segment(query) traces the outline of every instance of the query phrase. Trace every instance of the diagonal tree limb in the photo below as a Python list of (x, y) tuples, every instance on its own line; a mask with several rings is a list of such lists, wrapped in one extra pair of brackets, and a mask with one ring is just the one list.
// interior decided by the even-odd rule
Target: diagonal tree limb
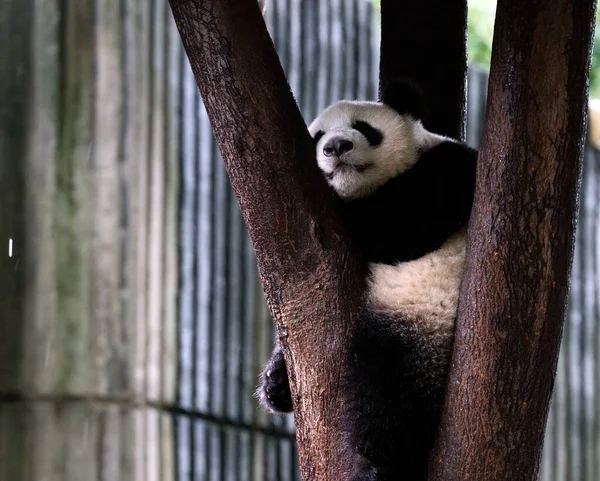
[(465, 111), (467, 60), (466, 36), (467, 16), (467, 0), (435, 0), (423, 1), (381, 0), (382, 31), (381, 38), (380, 79), (380, 94), (382, 85), (399, 76), (411, 78), (418, 83), (423, 90), (427, 101), (429, 113), (424, 120), (425, 127), (434, 132), (463, 140), (465, 133)]
[(314, 147), (289, 88), (256, 0), (170, 0), (171, 7), (195, 76), (257, 256), (259, 271), (269, 307), (277, 327), (280, 340), (285, 349), (293, 399), (302, 477), (306, 480), (343, 480), (343, 469), (348, 463), (340, 443), (339, 386), (345, 350), (361, 297), (364, 279), (363, 265), (344, 232), (334, 201), (316, 165)]
[(595, 2), (591, 0), (499, 0), (497, 9), (486, 121), (480, 152), (474, 210), (471, 218), (466, 268), (460, 298), (458, 323), (446, 402), (438, 441), (430, 467), (430, 479), (442, 481), (528, 481), (536, 479), (563, 324), (572, 256), (574, 227), (583, 149), (591, 49), (595, 18)]

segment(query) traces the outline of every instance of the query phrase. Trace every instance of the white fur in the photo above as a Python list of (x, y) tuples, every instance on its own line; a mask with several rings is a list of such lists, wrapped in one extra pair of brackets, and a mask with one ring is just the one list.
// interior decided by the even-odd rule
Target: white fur
[[(389, 106), (378, 102), (356, 101), (340, 101), (328, 107), (309, 125), (309, 131), (312, 137), (319, 131), (325, 132), (316, 147), (318, 166), (326, 174), (329, 183), (341, 198), (347, 200), (364, 197), (371, 194), (388, 180), (404, 172), (414, 165), (418, 158), (418, 149), (425, 150), (450, 139), (427, 131), (420, 122), (407, 115), (401, 115)], [(323, 146), (333, 137), (340, 137), (353, 142), (354, 148), (340, 157), (328, 157), (323, 154)], [(383, 133), (382, 144), (372, 147), (363, 135), (351, 126), (358, 120), (366, 122)], [(363, 171), (356, 169), (366, 165), (371, 165)]]
[(467, 229), (462, 228), (448, 239), (439, 249), (413, 261), (390, 265), (375, 263), (371, 265), (371, 274), (369, 280), (369, 301), (372, 307), (409, 322), (418, 323), (421, 329), (430, 334), (438, 334), (444, 337), (452, 335), (457, 309), (459, 290), (464, 267)]

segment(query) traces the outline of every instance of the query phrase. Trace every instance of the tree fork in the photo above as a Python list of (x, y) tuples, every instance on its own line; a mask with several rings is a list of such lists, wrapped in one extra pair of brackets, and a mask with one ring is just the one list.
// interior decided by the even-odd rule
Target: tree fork
[(425, 127), (433, 132), (459, 139), (465, 139), (465, 112), (467, 60), (466, 35), (467, 17), (467, 0), (440, 0), (418, 1), (381, 0), (381, 15), (382, 21), (380, 71), (380, 90), (385, 83), (397, 77), (408, 77), (417, 82), (424, 92), (428, 108), (428, 113), (424, 120)]
[(486, 122), (480, 151), (474, 209), (471, 217), (466, 267), (459, 304), (459, 316), (446, 400), (438, 441), (430, 463), (430, 481), (529, 481), (536, 480), (562, 331), (572, 255), (574, 228), (583, 146), (592, 38), (595, 20), (595, 2), (591, 0), (499, 0), (495, 27)]
[(285, 352), (293, 399), (301, 471), (303, 480), (341, 481), (349, 461), (341, 443), (340, 396), (339, 380), (344, 368), (344, 356), (363, 290), (364, 267), (343, 228), (334, 199), (317, 167), (314, 147), (288, 85), (256, 0), (170, 0), (170, 4), (206, 108), (257, 257), (259, 271), (269, 307)]

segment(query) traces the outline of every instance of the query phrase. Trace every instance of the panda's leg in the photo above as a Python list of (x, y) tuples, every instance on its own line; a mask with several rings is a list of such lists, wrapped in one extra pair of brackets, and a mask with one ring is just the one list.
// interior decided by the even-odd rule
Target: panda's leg
[(349, 368), (343, 380), (346, 412), (344, 416), (345, 430), (348, 434), (347, 441), (355, 459), (349, 479), (353, 481), (383, 481), (399, 479), (406, 481), (423, 481), (426, 475), (428, 456), (433, 443), (439, 416), (441, 390), (427, 381), (427, 377), (438, 377), (430, 361), (431, 353), (419, 332), (413, 331), (399, 320), (376, 313), (368, 313), (359, 324), (351, 350)]
[(259, 378), (259, 385), (256, 392), (256, 395), (265, 409), (270, 412), (275, 414), (280, 413), (287, 413), (292, 411), (292, 403), (291, 394), (284, 355), (279, 345), (276, 345), (266, 366)]

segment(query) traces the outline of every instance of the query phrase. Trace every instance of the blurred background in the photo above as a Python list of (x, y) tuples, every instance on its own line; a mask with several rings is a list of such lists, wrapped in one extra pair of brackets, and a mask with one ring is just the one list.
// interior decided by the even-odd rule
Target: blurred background
[[(0, 481), (234, 481), (299, 479), (292, 418), (266, 416), (252, 397), (258, 375), (272, 348), (273, 330), (257, 276), (254, 255), (166, 0), (1, 0), (0, 5)], [(597, 123), (592, 100), (590, 133), (586, 150), (568, 316), (546, 437), (541, 479), (545, 481), (600, 481), (600, 158), (595, 148)], [(308, 122), (324, 107), (340, 98), (376, 99), (378, 79), (379, 5), (371, 0), (270, 0), (260, 5), (300, 107)], [(468, 143), (477, 147), (483, 126), (495, 1), (469, 0)], [(598, 49), (594, 50), (591, 97), (599, 93)]]

